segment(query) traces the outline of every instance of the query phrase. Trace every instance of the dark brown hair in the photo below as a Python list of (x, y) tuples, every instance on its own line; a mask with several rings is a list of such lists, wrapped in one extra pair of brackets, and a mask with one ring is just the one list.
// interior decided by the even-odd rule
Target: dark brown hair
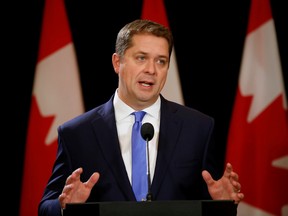
[(139, 34), (150, 34), (154, 35), (158, 37), (162, 37), (166, 39), (168, 43), (169, 47), (169, 58), (170, 56), (172, 51), (173, 45), (173, 37), (171, 31), (166, 27), (165, 26), (153, 21), (149, 20), (142, 19), (138, 19), (136, 20), (131, 22), (125, 25), (119, 32), (117, 36), (115, 48), (115, 51), (118, 55), (123, 56), (126, 50), (132, 46), (132, 39), (134, 35)]

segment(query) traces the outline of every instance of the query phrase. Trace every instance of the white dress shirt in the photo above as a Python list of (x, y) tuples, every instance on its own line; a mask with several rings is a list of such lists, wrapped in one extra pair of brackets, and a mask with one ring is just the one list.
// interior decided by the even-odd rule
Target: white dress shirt
[[(134, 115), (131, 115), (135, 110), (123, 102), (118, 96), (117, 89), (115, 95), (113, 102), (115, 114), (117, 131), (122, 155), (126, 169), (130, 181), (131, 183), (132, 163), (132, 148), (131, 150), (132, 144), (131, 139), (132, 131), (132, 127), (134, 123)], [(151, 182), (152, 182), (154, 174), (155, 167), (157, 155), (158, 143), (159, 132), (160, 120), (160, 96), (155, 103), (151, 106), (143, 110), (146, 112), (141, 124), (148, 122), (152, 124), (154, 128), (154, 136), (149, 142), (149, 154), (150, 172)]]

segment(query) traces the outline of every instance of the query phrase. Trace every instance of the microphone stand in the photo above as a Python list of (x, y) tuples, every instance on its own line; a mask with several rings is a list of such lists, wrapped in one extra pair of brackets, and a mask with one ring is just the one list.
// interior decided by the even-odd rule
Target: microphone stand
[(146, 197), (146, 201), (152, 201), (151, 183), (150, 170), (150, 166), (149, 151), (149, 139), (147, 136), (146, 141), (146, 154), (147, 166), (147, 170), (148, 186), (148, 192)]

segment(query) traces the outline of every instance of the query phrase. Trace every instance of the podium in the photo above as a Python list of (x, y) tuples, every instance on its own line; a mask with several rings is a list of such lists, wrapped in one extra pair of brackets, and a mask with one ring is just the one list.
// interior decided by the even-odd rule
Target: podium
[(133, 201), (117, 202), (96, 202), (76, 204), (77, 203), (70, 204), (66, 204), (66, 207), (63, 211), (63, 216), (148, 216), (200, 216), (237, 216), (237, 204), (234, 204), (234, 201), (227, 200), (223, 201), (215, 200), (196, 200), (188, 201), (184, 201), (162, 201), (140, 202)]

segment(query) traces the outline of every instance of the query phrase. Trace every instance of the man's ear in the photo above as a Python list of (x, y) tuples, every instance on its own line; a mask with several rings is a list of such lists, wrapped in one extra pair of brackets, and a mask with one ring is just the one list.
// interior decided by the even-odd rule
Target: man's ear
[(120, 57), (117, 53), (113, 53), (112, 58), (112, 63), (115, 73), (119, 74), (117, 73), (119, 73), (120, 63)]

